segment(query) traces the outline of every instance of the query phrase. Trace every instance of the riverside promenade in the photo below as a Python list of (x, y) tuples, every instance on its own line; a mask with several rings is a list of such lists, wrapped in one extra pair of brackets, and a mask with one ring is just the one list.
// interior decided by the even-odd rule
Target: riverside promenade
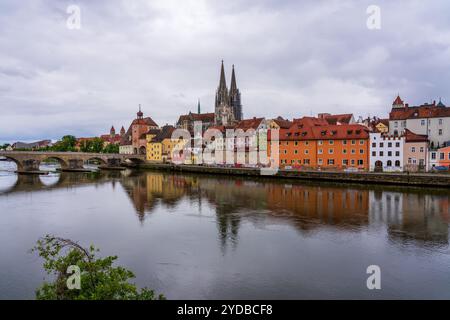
[(252, 168), (234, 168), (211, 166), (189, 165), (180, 165), (156, 163), (148, 163), (140, 164), (136, 168), (163, 171), (194, 173), (218, 175), (250, 176), (255, 177), (274, 178), (272, 179), (280, 178), (322, 181), (351, 183), (396, 185), (426, 187), (431, 187), (450, 188), (450, 174), (426, 173), (387, 173), (365, 172), (320, 171), (279, 170), (275, 175), (261, 175), (260, 169)]

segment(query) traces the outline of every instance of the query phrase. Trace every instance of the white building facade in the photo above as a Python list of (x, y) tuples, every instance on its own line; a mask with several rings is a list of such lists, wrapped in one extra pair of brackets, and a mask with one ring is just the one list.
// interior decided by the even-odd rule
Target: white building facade
[(437, 105), (435, 102), (412, 107), (404, 103), (398, 96), (393, 104), (389, 120), (389, 134), (394, 135), (403, 135), (405, 128), (419, 135), (427, 135), (430, 142), (430, 145), (433, 149), (441, 147), (446, 143), (450, 141), (450, 107), (446, 107), (440, 100)]
[(399, 172), (403, 171), (404, 163), (403, 153), (405, 141), (405, 138), (402, 136), (384, 135), (380, 133), (370, 133), (370, 144), (369, 161), (370, 165), (369, 170), (372, 171)]

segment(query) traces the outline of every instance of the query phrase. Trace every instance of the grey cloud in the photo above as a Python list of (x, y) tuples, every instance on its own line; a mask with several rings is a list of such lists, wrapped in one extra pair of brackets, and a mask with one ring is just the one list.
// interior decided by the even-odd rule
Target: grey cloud
[[(214, 94), (218, 81), (220, 60), (224, 58), (228, 80), (232, 63), (236, 65), (237, 78), (242, 94), (245, 116), (275, 116), (298, 117), (324, 111), (386, 116), (391, 102), (398, 91), (409, 103), (419, 103), (442, 97), (444, 101), (450, 103), (447, 87), (450, 79), (450, 3), (446, 1), (376, 1), (381, 8), (382, 28), (373, 32), (366, 28), (366, 9), (373, 1), (278, 1), (274, 0), (252, 1), (163, 0), (141, 1), (77, 1), (81, 9), (82, 30), (67, 30), (65, 23), (67, 2), (46, 0), (19, 2), (10, 0), (0, 3), (0, 141), (57, 138), (66, 133), (87, 136), (105, 133), (111, 125), (127, 126), (134, 116), (139, 102), (143, 107), (143, 111), (161, 124), (174, 123), (180, 114), (195, 110), (199, 97), (204, 111), (213, 111)], [(27, 127), (14, 125), (19, 121)]]

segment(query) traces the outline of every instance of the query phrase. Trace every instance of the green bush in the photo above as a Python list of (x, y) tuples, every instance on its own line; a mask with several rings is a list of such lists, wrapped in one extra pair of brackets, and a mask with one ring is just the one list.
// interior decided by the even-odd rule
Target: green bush
[[(113, 267), (114, 260), (117, 260), (117, 256), (109, 256), (105, 258), (98, 258), (94, 255), (100, 250), (91, 245), (88, 250), (69, 239), (65, 239), (49, 235), (47, 235), (37, 241), (37, 245), (31, 250), (38, 253), (44, 260), (43, 266), (49, 276), (51, 273), (56, 279), (52, 282), (44, 282), (42, 286), (36, 290), (36, 298), (39, 300), (145, 300), (164, 299), (163, 295), (155, 296), (155, 292), (144, 287), (139, 291), (135, 284), (127, 282), (131, 279), (135, 277), (132, 272), (122, 267)], [(70, 279), (71, 275), (68, 271), (69, 266), (77, 266), (80, 271), (80, 289), (69, 289), (68, 282)]]

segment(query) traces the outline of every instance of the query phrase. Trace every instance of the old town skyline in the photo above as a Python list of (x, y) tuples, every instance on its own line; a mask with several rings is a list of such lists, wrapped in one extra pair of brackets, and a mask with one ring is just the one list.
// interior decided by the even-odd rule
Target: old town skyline
[[(217, 79), (216, 66), (224, 58), (228, 78), (233, 63), (239, 71), (240, 90), (245, 94), (242, 103), (246, 110), (246, 117), (256, 116), (292, 118), (324, 112), (387, 116), (389, 104), (398, 93), (415, 105), (441, 99), (447, 102), (446, 84), (449, 80), (448, 55), (449, 42), (446, 14), (449, 4), (442, 1), (424, 4), (381, 1), (382, 19), (381, 30), (369, 30), (366, 25), (368, 4), (352, 1), (322, 4), (315, 1), (298, 3), (265, 1), (260, 3), (199, 1), (178, 3), (170, 1), (137, 1), (133, 5), (123, 1), (113, 5), (80, 1), (81, 27), (74, 30), (66, 28), (66, 4), (41, 0), (27, 8), (10, 1), (3, 2), (1, 8), (5, 15), (0, 21), (3, 66), (0, 70), (0, 102), (3, 107), (0, 119), (0, 138), (2, 142), (20, 140), (56, 139), (68, 132), (78, 136), (100, 135), (113, 124), (119, 126), (134, 113), (139, 103), (159, 124), (172, 123), (176, 117), (190, 109), (194, 111), (199, 97), (203, 109), (212, 112)], [(13, 38), (7, 34), (8, 30), (15, 30)], [(21, 127), (15, 125), (20, 116)]]

